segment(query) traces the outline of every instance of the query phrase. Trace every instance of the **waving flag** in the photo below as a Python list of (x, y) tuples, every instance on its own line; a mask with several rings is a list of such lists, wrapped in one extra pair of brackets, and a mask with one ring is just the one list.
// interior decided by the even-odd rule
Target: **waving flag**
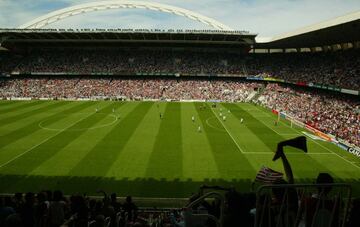
[(278, 180), (283, 178), (283, 173), (279, 172), (278, 172), (267, 167), (263, 166), (257, 174), (255, 180), (256, 181), (264, 183), (272, 183)]

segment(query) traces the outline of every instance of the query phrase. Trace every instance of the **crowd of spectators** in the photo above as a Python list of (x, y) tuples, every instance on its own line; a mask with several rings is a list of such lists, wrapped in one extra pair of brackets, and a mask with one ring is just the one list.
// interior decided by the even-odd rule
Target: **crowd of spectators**
[(360, 50), (346, 50), (348, 51), (307, 53), (283, 53), (265, 54), (249, 55), (249, 58), (246, 64), (247, 68), (247, 73), (251, 75), (261, 75), (265, 77), (273, 77), (296, 83), (297, 82), (303, 82), (314, 83), (352, 89), (356, 90), (360, 90), (360, 67)]
[[(122, 202), (117, 198), (115, 192), (108, 197), (105, 193), (103, 198), (97, 198), (80, 195), (73, 195), (66, 198), (61, 191), (43, 191), (36, 194), (31, 192), (25, 194), (21, 193), (17, 193), (13, 196), (6, 196), (0, 197), (0, 227), (61, 227), (73, 226), (80, 227), (101, 227), (142, 226), (153, 226), (152, 223), (163, 224), (170, 221), (163, 213), (159, 212), (149, 215), (149, 213), (140, 211), (133, 201), (131, 196), (127, 196)], [(160, 227), (165, 225), (156, 225)]]
[(352, 98), (338, 94), (323, 93), (319, 91), (311, 91), (298, 88), (294, 88), (277, 84), (268, 84), (263, 94), (259, 99), (260, 103), (272, 109), (283, 111), (300, 121), (320, 130), (320, 131), (328, 133), (348, 141), (353, 144), (360, 146), (360, 102), (358, 98), (354, 97)]
[(51, 77), (49, 78), (33, 78), (11, 79), (0, 81), (0, 97), (6, 98), (11, 97), (53, 98), (94, 98), (98, 97), (107, 98), (113, 98), (122, 97), (128, 99), (165, 99), (178, 100), (182, 99), (187, 100), (212, 100), (235, 101), (244, 101), (259, 85), (255, 83), (245, 83), (238, 81), (225, 80), (191, 79), (132, 79), (110, 78), (89, 78), (81, 77), (68, 79)]
[(241, 76), (271, 77), (293, 82), (302, 82), (315, 83), (359, 90), (360, 86), (359, 70), (360, 60), (360, 51), (356, 49), (336, 52), (301, 53), (246, 54), (238, 53), (228, 53), (220, 51), (205, 52), (184, 50), (126, 49), (89, 49), (63, 48), (65, 49), (34, 50), (28, 53), (15, 56), (10, 54), (0, 56), (0, 74), (13, 72), (24, 73), (72, 73), (78, 75), (88, 75), (93, 73), (131, 75), (139, 73), (154, 74), (160, 73), (169, 74), (193, 75), (200, 74), (223, 74)]
[[(193, 74), (213, 74), (230, 72), (235, 73), (243, 73), (243, 65), (238, 63), (237, 59), (242, 60), (242, 57), (238, 54), (210, 52), (205, 53), (199, 52), (147, 50), (117, 50), (101, 49), (97, 50), (85, 49), (67, 49), (59, 50), (40, 51), (34, 51), (18, 59), (16, 65), (11, 65), (13, 71), (29, 73), (29, 72), (52, 73), (62, 72), (86, 75), (93, 73), (126, 74), (145, 73), (170, 73)], [(11, 59), (11, 56), (6, 57)]]
[[(165, 208), (147, 207), (139, 208), (133, 201), (131, 195), (122, 200), (113, 193), (109, 196), (104, 192), (104, 196), (92, 197), (77, 194), (65, 197), (61, 191), (42, 191), (36, 194), (31, 192), (25, 193), (16, 193), (12, 195), (0, 196), (0, 227), (7, 227), (186, 227), (213, 227), (218, 226), (215, 221), (219, 221), (223, 227), (230, 227), (239, 226), (252, 227), (256, 221), (258, 226), (297, 226), (301, 227), (314, 226), (344, 226), (339, 223), (345, 222), (348, 227), (358, 226), (359, 199), (348, 200), (345, 196), (340, 203), (341, 186), (337, 185), (328, 186), (334, 183), (332, 177), (327, 173), (320, 173), (314, 186), (305, 188), (291, 181), (282, 179), (268, 185), (270, 190), (260, 190), (258, 195), (254, 192), (241, 193), (232, 188), (223, 188), (219, 186), (202, 186), (198, 192), (190, 196), (185, 207)], [(212, 192), (223, 196), (215, 197), (199, 198), (208, 192)], [(315, 219), (315, 224), (311, 224)], [(200, 214), (204, 216), (196, 216)]]

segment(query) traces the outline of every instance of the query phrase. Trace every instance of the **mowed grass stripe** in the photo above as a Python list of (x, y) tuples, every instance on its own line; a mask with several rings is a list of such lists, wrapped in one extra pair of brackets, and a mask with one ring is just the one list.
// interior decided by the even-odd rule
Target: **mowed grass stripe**
[[(70, 170), (76, 166), (89, 151), (95, 147), (98, 142), (102, 140), (105, 135), (116, 125), (117, 121), (114, 117), (118, 113), (122, 112), (124, 103), (117, 103), (113, 102), (113, 107), (116, 113), (112, 113), (111, 106), (98, 112), (98, 114), (102, 114), (106, 117), (95, 125), (94, 126), (95, 128), (88, 130), (71, 143), (62, 149), (45, 162), (41, 164), (38, 168), (31, 172), (31, 175), (61, 176), (67, 176)], [(53, 168), (53, 166), (57, 166), (60, 168)], [(65, 160), (61, 162), (58, 160)], [(110, 122), (112, 124), (107, 124)]]
[(58, 108), (58, 106), (61, 106), (65, 104), (65, 102), (43, 102), (41, 106), (41, 107), (34, 109), (26, 111), (20, 114), (15, 114), (11, 116), (0, 120), (0, 124), (2, 128), (3, 127), (7, 125), (17, 121), (26, 119), (34, 117), (34, 115), (44, 113), (42, 112), (48, 111), (54, 108)]
[[(55, 136), (21, 156), (20, 158), (16, 159), (5, 166), (1, 169), (2, 173), (11, 174), (28, 174), (44, 162), (50, 158), (58, 152), (63, 148), (75, 140), (82, 134), (87, 130), (79, 131), (75, 131), (76, 129), (83, 128), (89, 128), (96, 124), (99, 121), (104, 118), (104, 115), (99, 115), (94, 112), (94, 113), (78, 121), (70, 127), (62, 131)], [(89, 108), (96, 104), (95, 102), (88, 102)]]
[[(193, 103), (182, 103), (181, 107), (182, 123), (183, 159), (183, 174), (185, 178), (190, 178), (194, 181), (202, 181), (206, 179), (217, 179), (222, 178), (217, 167), (216, 163), (206, 136), (204, 132), (198, 132), (198, 126), (200, 126), (203, 130), (205, 126), (201, 122), (198, 114)], [(195, 120), (193, 123), (191, 117), (194, 116)]]
[(50, 101), (52, 102), (56, 102), (59, 104), (50, 107), (43, 111), (33, 115), (29, 118), (20, 119), (12, 124), (8, 125), (5, 127), (0, 127), (0, 130), (5, 130), (9, 132), (15, 131), (21, 127), (25, 127), (27, 125), (37, 122), (38, 126), (37, 128), (41, 128), (47, 125), (49, 120), (50, 123), (54, 120), (56, 121), (66, 117), (75, 113), (75, 114), (78, 112), (71, 112), (71, 114), (68, 110), (72, 111), (73, 110), (77, 111), (76, 110), (77, 107), (82, 105), (85, 109), (89, 106), (83, 102), (71, 101)]
[(39, 102), (42, 100), (0, 100), (0, 110), (3, 110), (11, 108), (15, 108), (17, 106), (23, 106), (21, 105), (32, 103)]
[[(259, 111), (256, 106), (247, 103), (242, 105), (246, 108), (246, 111), (252, 113), (252, 116), (269, 128), (277, 134), (278, 134), (285, 138), (291, 138), (302, 135), (301, 134), (301, 133), (294, 132), (291, 128), (285, 127), (279, 123), (276, 127), (274, 124), (275, 120), (277, 120), (277, 116), (275, 114), (271, 113), (273, 116), (267, 114), (263, 111)], [(286, 119), (281, 119), (282, 121)]]
[(119, 155), (128, 141), (132, 136), (139, 124), (154, 103), (148, 102), (143, 103), (138, 103), (136, 107), (116, 124), (107, 134), (104, 138), (93, 147), (87, 154), (74, 168), (69, 171), (69, 175), (76, 176), (97, 176), (104, 177), (113, 164), (117, 159)]
[(277, 134), (261, 122), (254, 117), (248, 112), (243, 108), (243, 105), (237, 105), (233, 103), (224, 103), (223, 105), (228, 109), (229, 109), (234, 116), (240, 121), (241, 118), (245, 119), (244, 120), (244, 125), (257, 137), (272, 151), (276, 151), (277, 143), (285, 139), (285, 138)]
[[(306, 129), (300, 128), (294, 124), (292, 128), (291, 127), (290, 122), (284, 119), (280, 119), (280, 121), (278, 125), (275, 130), (276, 132), (280, 130), (289, 130), (285, 133), (295, 133), (299, 134), (298, 136), (303, 135), (302, 131), (307, 131)], [(276, 115), (272, 113), (267, 109), (263, 107), (259, 106), (254, 106), (249, 104), (245, 104), (251, 109), (254, 108), (257, 110), (261, 110), (265, 113), (266, 113), (268, 117), (267, 118), (263, 118), (262, 121), (269, 122), (269, 125), (273, 125), (273, 122), (278, 119), (277, 115)], [(308, 141), (307, 141), (309, 153), (315, 152), (318, 153), (330, 153), (329, 151), (320, 146), (314, 141), (308, 137)], [(332, 151), (334, 149), (333, 145), (326, 142), (325, 141), (325, 146), (330, 145)], [(289, 138), (293, 138), (298, 135), (293, 135), (289, 136), (285, 135), (283, 137)]]
[(34, 107), (43, 103), (46, 103), (46, 101), (42, 101), (36, 100), (38, 101), (17, 101), (19, 102), (15, 104), (17, 105), (12, 105), (8, 108), (0, 109), (0, 114), (13, 113), (11, 112), (17, 113), (15, 112), (20, 111), (27, 108)]
[[(243, 117), (239, 118), (235, 116), (235, 112), (233, 113), (229, 110), (223, 105), (219, 105), (218, 108), (213, 108), (213, 110), (217, 116), (221, 119), (220, 114), (226, 117), (226, 121), (222, 121), (229, 133), (231, 133), (232, 137), (236, 142), (240, 148), (238, 149), (245, 153), (261, 152), (262, 153), (267, 152), (271, 155), (274, 151), (269, 149), (263, 142), (260, 138), (255, 135), (247, 126), (247, 119)], [(241, 123), (241, 118), (243, 118), (245, 122)], [(256, 165), (256, 170), (258, 167)]]
[[(156, 138), (160, 126), (160, 122), (159, 115), (160, 107), (154, 104), (149, 110), (145, 116), (139, 124), (133, 134), (130, 138), (115, 162), (114, 162), (109, 170), (106, 175), (106, 177), (114, 177), (118, 179), (127, 178), (130, 180), (134, 180), (135, 178), (142, 177), (145, 175), (146, 170)], [(134, 155), (134, 151), (136, 151), (136, 155)]]
[[(330, 150), (344, 157), (347, 157), (348, 160), (353, 160), (351, 159), (355, 157), (354, 156), (347, 152), (343, 152), (343, 150), (329, 142), (319, 140), (315, 140), (308, 137), (308, 147), (309, 153), (315, 152), (318, 153), (327, 153), (331, 154)], [(288, 122), (290, 121), (284, 119), (280, 119), (279, 127), (288, 129), (289, 131), (293, 133), (297, 133), (300, 135), (306, 135), (302, 132), (306, 132), (312, 134), (311, 132), (307, 131), (307, 129), (301, 128), (295, 125), (294, 123), (292, 127), (291, 126), (291, 122)], [(273, 114), (268, 111), (263, 107), (257, 106), (253, 108), (263, 109), (262, 110), (268, 114), (268, 118), (271, 119), (276, 120), (277, 116)]]
[[(3, 147), (1, 149), (0, 163), (3, 164), (8, 161), (21, 154), (39, 145), (48, 140), (59, 133), (59, 131), (51, 131), (43, 129), (39, 127), (38, 123), (46, 119), (50, 122), (54, 122), (54, 124), (64, 122), (64, 123), (69, 122), (74, 122), (80, 119), (76, 116), (73, 116), (70, 112), (68, 116), (61, 113), (66, 113), (66, 111), (73, 111), (86, 109), (95, 104), (96, 103), (80, 102), (66, 102), (70, 104), (64, 106), (68, 109), (61, 109), (57, 114), (49, 115), (48, 116), (46, 112), (34, 121), (27, 125), (23, 127), (5, 135), (4, 137), (8, 139), (8, 143)], [(62, 128), (66, 129), (66, 125)]]
[(159, 179), (164, 178), (168, 180), (180, 179), (182, 176), (182, 144), (181, 121), (181, 103), (170, 102), (166, 104), (165, 110), (163, 115), (163, 119), (161, 120), (159, 130), (157, 134), (155, 143), (150, 157), (145, 176), (149, 178)]
[(26, 108), (21, 108), (14, 110), (10, 112), (0, 114), (0, 121), (6, 120), (7, 118), (14, 117), (18, 115), (20, 115), (24, 113), (39, 109), (40, 108), (51, 104), (53, 102), (43, 101), (35, 101), (37, 102), (31, 101), (22, 101), (24, 102), (33, 103), (33, 105), (25, 107)]
[(19, 101), (14, 101), (8, 100), (6, 101), (0, 101), (0, 110), (10, 107), (16, 104), (21, 104), (21, 102)]
[[(244, 155), (242, 155), (238, 148), (230, 136), (226, 131), (223, 126), (219, 121), (214, 114), (210, 108), (213, 108), (209, 105), (205, 105), (208, 107), (204, 110), (200, 110), (200, 103), (195, 103), (196, 110), (204, 127), (204, 133), (206, 134), (208, 142), (211, 148), (211, 151), (222, 179), (230, 180), (238, 178), (248, 179), (254, 177), (252, 176), (256, 173)], [(212, 119), (216, 118), (216, 121), (213, 121), (213, 126), (223, 130), (219, 130), (209, 126), (206, 122), (208, 119)]]
[[(37, 131), (42, 130), (44, 130), (39, 127), (39, 123), (44, 120), (42, 117), (41, 119), (37, 119), (37, 120), (18, 129), (0, 137), (0, 149), (19, 140), (37, 132)], [(77, 105), (62, 111), (58, 113), (52, 115), (47, 118), (49, 123), (55, 123), (63, 119), (63, 115), (75, 113), (95, 104), (95, 103), (84, 102), (78, 103), (73, 102), (73, 103)], [(70, 104), (71, 102), (63, 102), (63, 104), (57, 103), (58, 105), (52, 107), (51, 110), (56, 110), (56, 109), (61, 107), (66, 104)], [(0, 152), (1, 154), (1, 149)]]

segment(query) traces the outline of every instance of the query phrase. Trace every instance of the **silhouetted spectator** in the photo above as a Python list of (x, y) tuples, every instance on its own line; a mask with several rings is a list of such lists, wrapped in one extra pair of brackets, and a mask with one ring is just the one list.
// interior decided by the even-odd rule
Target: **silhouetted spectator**
[(21, 211), (20, 213), (23, 224), (26, 227), (31, 227), (35, 226), (36, 223), (35, 218), (35, 208), (34, 204), (35, 202), (35, 198), (34, 193), (28, 192), (25, 196), (25, 201), (21, 209)]
[(126, 199), (125, 203), (123, 204), (123, 208), (124, 212), (126, 212), (128, 216), (128, 220), (134, 221), (136, 219), (137, 215), (137, 211), (138, 209), (136, 205), (132, 202), (132, 198), (131, 196), (127, 196)]
[(5, 199), (1, 197), (0, 198), (0, 226), (3, 226), (6, 218), (10, 215), (15, 213), (15, 211), (13, 207), (9, 206), (9, 204), (6, 204)]
[(50, 202), (49, 211), (49, 222), (51, 227), (57, 227), (64, 223), (66, 211), (66, 204), (64, 200), (63, 202), (63, 195), (61, 191), (54, 191), (53, 196), (53, 201)]

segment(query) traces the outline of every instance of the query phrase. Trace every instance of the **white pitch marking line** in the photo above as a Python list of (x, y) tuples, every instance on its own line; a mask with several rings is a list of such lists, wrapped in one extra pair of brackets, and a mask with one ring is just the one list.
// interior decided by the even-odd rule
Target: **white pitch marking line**
[[(311, 140), (323, 148), (330, 152), (330, 154), (336, 155), (337, 156), (345, 161), (349, 163), (353, 166), (359, 169), (360, 169), (360, 167), (356, 165), (350, 161), (344, 158), (336, 153), (332, 151), (328, 148), (319, 143), (315, 140), (311, 138), (310, 138)], [(281, 123), (288, 127), (294, 131), (297, 132), (297, 131), (286, 124), (280, 121), (280, 123)]]
[(211, 106), (210, 109), (211, 109), (213, 113), (223, 126), (226, 131), (228, 134), (232, 139), (240, 151), (241, 153), (245, 153), (236, 141), (229, 131), (226, 127), (224, 123), (223, 123), (221, 119), (219, 119), (219, 118), (212, 108)]
[[(274, 155), (276, 153), (268, 152), (244, 152), (244, 154), (270, 154)], [(327, 153), (322, 152), (318, 153), (307, 153), (307, 155), (331, 155), (334, 153)], [(285, 155), (302, 155), (305, 153), (300, 152), (302, 153), (288, 153)]]
[(57, 132), (57, 133), (50, 137), (46, 139), (39, 143), (40, 144), (35, 145), (27, 150), (11, 159), (0, 166), (0, 168), (4, 167), (5, 166), (22, 156), (39, 146), (51, 139), (53, 138), (62, 132), (73, 126), (82, 120), (90, 116), (91, 115), (89, 115), (85, 117), (80, 119), (67, 127)]
[[(272, 128), (268, 126), (266, 122), (263, 121), (256, 117), (254, 117), (263, 123), (266, 127), (270, 129), (277, 134), (281, 136), (284, 135), (289, 135), (287, 134), (283, 134), (276, 131)], [(295, 134), (298, 135), (300, 134)]]
[(330, 153), (335, 155), (339, 157), (345, 161), (349, 163), (355, 167), (359, 169), (360, 169), (360, 167), (356, 165), (350, 161), (346, 159), (334, 152), (329, 149), (316, 141), (314, 139), (310, 138), (312, 140), (317, 144), (330, 152)]
[[(102, 114), (106, 116), (106, 117), (109, 116), (113, 117), (114, 119), (112, 122), (96, 126), (88, 128), (84, 128), (71, 130), (72, 131), (80, 131), (96, 129), (105, 127), (113, 125), (118, 119), (118, 117), (117, 116), (113, 114), (97, 113), (98, 114)], [(52, 131), (59, 131), (63, 129), (50, 128), (44, 127), (41, 125), (49, 119), (46, 119), (42, 121), (37, 125), (42, 129)], [(67, 114), (69, 115), (63, 115), (65, 116), (69, 116), (73, 114)], [(78, 113), (81, 114), (90, 114), (88, 113)]]
[(285, 135), (294, 136), (301, 135), (299, 132), (298, 134), (292, 133), (279, 133), (279, 135), (283, 135), (287, 136)]
[(206, 122), (207, 125), (212, 128), (218, 130), (222, 132), (226, 132), (222, 129), (214, 126), (208, 122), (209, 120), (214, 118), (216, 117), (211, 117), (207, 119)]

